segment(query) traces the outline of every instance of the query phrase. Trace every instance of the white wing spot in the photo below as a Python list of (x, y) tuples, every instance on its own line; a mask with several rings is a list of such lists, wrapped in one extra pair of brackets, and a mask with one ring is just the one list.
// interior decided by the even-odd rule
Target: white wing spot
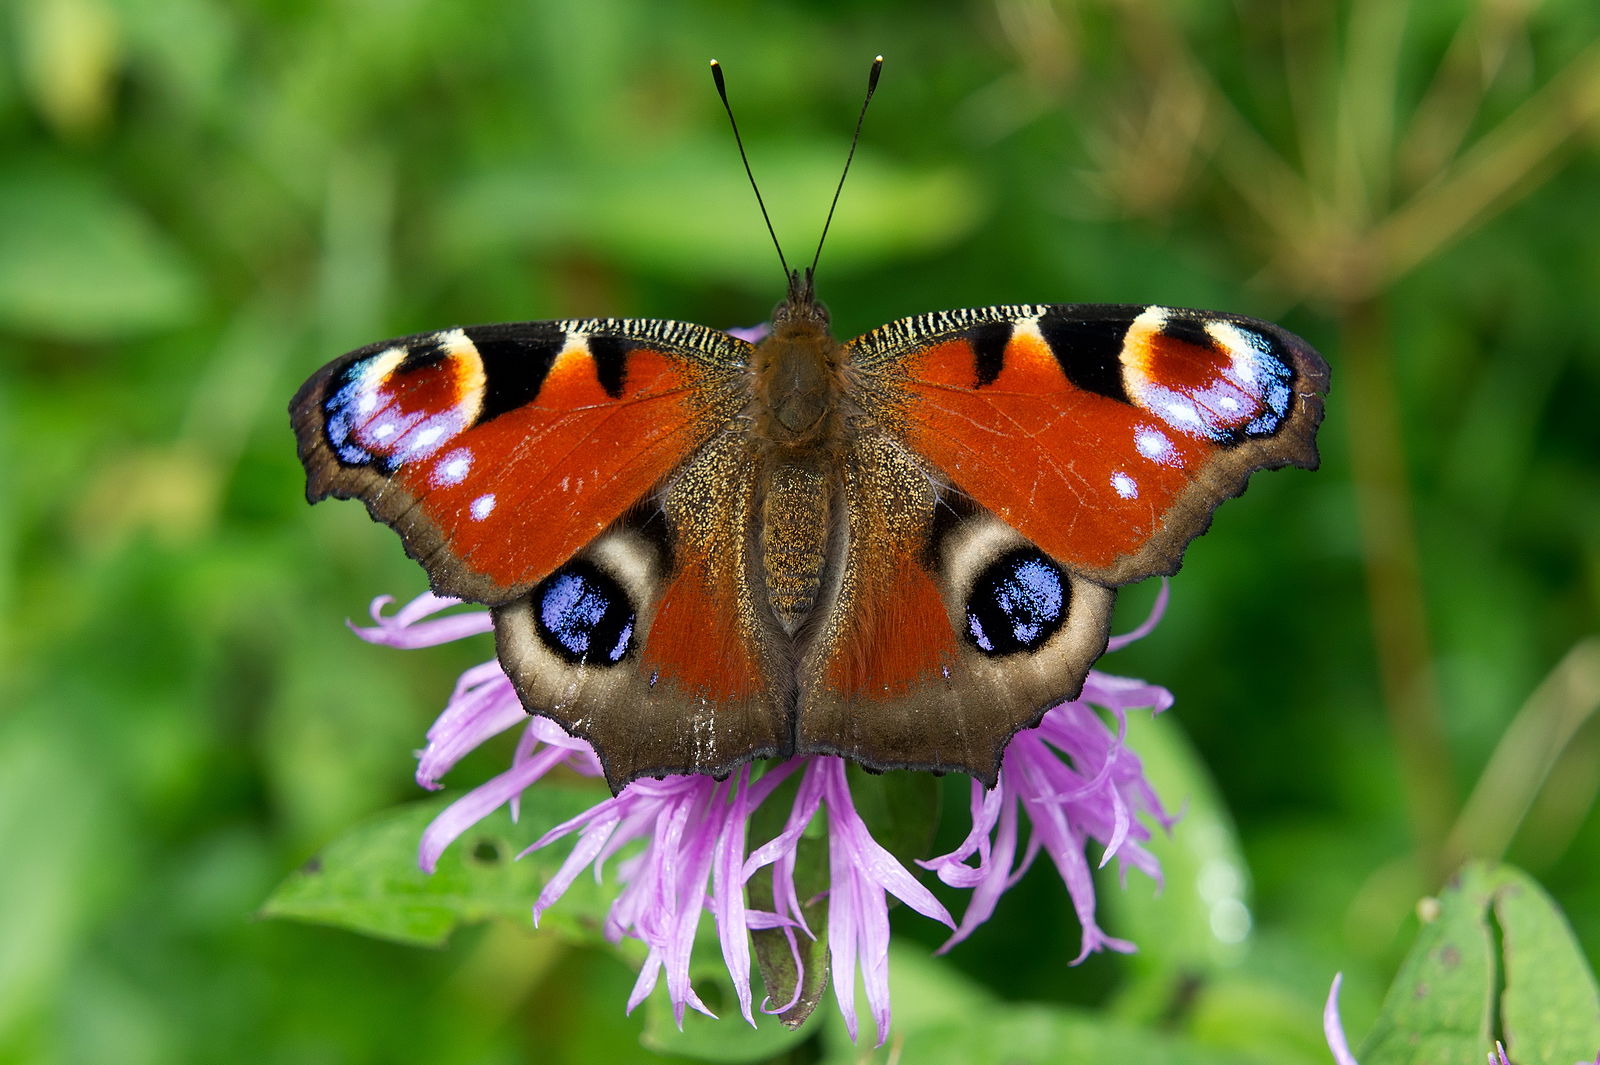
[(1163, 411), (1168, 421), (1177, 424), (1202, 425), (1202, 420), (1192, 404), (1184, 402), (1171, 401), (1163, 405)]
[(1136, 448), (1140, 454), (1149, 459), (1157, 461), (1164, 461), (1169, 457), (1172, 450), (1171, 441), (1162, 433), (1153, 429), (1140, 429), (1135, 434), (1135, 442)]
[(1124, 472), (1118, 471), (1112, 474), (1110, 481), (1111, 485), (1120, 497), (1124, 499), (1133, 499), (1138, 497), (1138, 487), (1136, 481)]
[(480, 496), (473, 500), (470, 506), (470, 511), (473, 518), (480, 521), (485, 519), (494, 511), (496, 500), (494, 493), (489, 493)]
[(460, 484), (471, 470), (472, 452), (467, 449), (457, 449), (446, 456), (435, 468), (434, 482), (441, 486)]

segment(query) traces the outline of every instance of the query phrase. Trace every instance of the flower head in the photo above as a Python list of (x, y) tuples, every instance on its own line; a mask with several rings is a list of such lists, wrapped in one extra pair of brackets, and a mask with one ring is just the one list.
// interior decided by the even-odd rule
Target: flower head
[[(1049, 710), (1040, 725), (1012, 738), (993, 789), (971, 786), (971, 829), (954, 851), (918, 862), (950, 888), (971, 892), (959, 924), (924, 882), (876, 840), (857, 808), (843, 758), (805, 755), (761, 766), (747, 765), (723, 781), (696, 774), (637, 780), (567, 822), (549, 828), (527, 851), (576, 837), (565, 861), (532, 905), (535, 923), (589, 867), (599, 879), (613, 857), (618, 891), (603, 929), (610, 940), (639, 939), (649, 951), (626, 1007), (631, 1011), (664, 979), (678, 1023), (688, 1008), (712, 1015), (689, 981), (691, 951), (704, 915), (710, 913), (743, 1017), (753, 1025), (751, 932), (778, 930), (789, 943), (798, 978), (790, 1002), (763, 1002), (763, 1011), (783, 1014), (798, 1002), (805, 972), (801, 940), (825, 934), (837, 1003), (852, 1038), (857, 1035), (856, 982), (859, 977), (881, 1046), (890, 1025), (888, 896), (952, 930), (945, 951), (973, 933), (1041, 852), (1049, 857), (1062, 879), (1084, 932), (1077, 963), (1098, 950), (1132, 951), (1133, 945), (1107, 935), (1097, 926), (1088, 843), (1101, 844), (1100, 867), (1114, 860), (1158, 879), (1158, 862), (1144, 846), (1154, 824), (1171, 823), (1124, 740), (1127, 710), (1170, 706), (1171, 694), (1153, 685), (1091, 671), (1079, 699)], [(490, 660), (463, 673), (418, 758), (417, 781), (430, 790), (463, 756), (497, 734), (521, 727), (510, 768), (451, 803), (427, 828), (420, 843), (419, 864), (430, 872), (446, 847), (482, 818), (504, 805), (517, 817), (522, 793), (558, 765), (590, 778), (603, 775), (594, 750), (546, 718), (528, 716), (498, 662)], [(442, 613), (456, 602), (425, 594), (388, 615), (389, 598), (373, 602), (373, 626), (354, 629), (368, 641), (404, 648), (424, 647), (489, 632), (493, 625), (486, 611)], [(822, 816), (828, 848), (826, 929), (809, 928), (796, 876), (803, 833)], [(777, 836), (751, 841), (751, 817), (781, 791), (790, 805)], [(771, 909), (753, 908), (747, 889), (753, 877), (770, 869)], [(1115, 648), (1148, 632), (1164, 605), (1165, 589), (1150, 620), (1138, 631), (1111, 642)]]

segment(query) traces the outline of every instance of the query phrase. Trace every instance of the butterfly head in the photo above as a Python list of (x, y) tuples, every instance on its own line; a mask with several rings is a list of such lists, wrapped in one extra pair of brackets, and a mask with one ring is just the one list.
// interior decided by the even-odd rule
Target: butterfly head
[(827, 333), (829, 329), (829, 317), (826, 307), (815, 298), (813, 269), (809, 267), (802, 272), (798, 270), (790, 271), (786, 296), (772, 311), (773, 332), (790, 334), (815, 332)]

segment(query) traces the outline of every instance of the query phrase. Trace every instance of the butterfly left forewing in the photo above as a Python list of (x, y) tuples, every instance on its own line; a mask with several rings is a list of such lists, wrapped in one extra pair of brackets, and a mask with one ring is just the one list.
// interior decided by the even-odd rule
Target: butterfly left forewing
[(375, 518), (394, 527), (439, 594), (492, 603), (508, 601), (526, 592), (629, 510), (738, 412), (749, 344), (713, 330), (677, 322), (645, 320), (570, 320), (467, 327), (402, 338), (360, 348), (326, 366), (303, 385), (290, 407), (312, 502), (330, 496), (361, 499)]

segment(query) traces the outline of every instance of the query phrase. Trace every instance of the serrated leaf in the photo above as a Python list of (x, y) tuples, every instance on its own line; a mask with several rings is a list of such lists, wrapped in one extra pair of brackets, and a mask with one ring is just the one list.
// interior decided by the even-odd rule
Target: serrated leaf
[[(594, 791), (542, 785), (523, 796), (522, 827), (513, 824), (503, 809), (481, 822), (445, 851), (432, 875), (417, 868), (417, 844), (424, 828), (454, 796), (413, 803), (388, 810), (346, 832), (283, 882), (263, 904), (260, 915), (325, 924), (413, 945), (441, 946), (459, 926), (498, 917), (523, 924), (531, 920), (531, 906), (564, 857), (567, 849), (559, 844), (516, 860), (517, 853), (546, 828), (575, 815), (599, 800)], [(569, 935), (596, 942), (611, 894), (587, 877), (580, 877), (544, 919)]]

